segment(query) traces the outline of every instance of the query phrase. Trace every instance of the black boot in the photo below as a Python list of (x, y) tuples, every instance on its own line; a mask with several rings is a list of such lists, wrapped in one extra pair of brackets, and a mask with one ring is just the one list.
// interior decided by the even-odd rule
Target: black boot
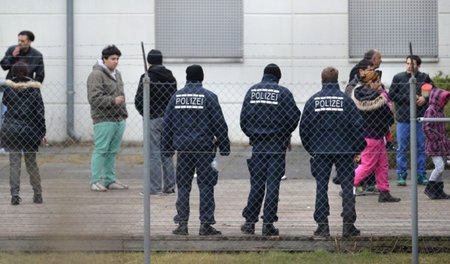
[(279, 234), (279, 229), (275, 228), (273, 224), (271, 223), (269, 224), (263, 224), (262, 233), (263, 236), (278, 236)]
[(33, 199), (33, 203), (40, 204), (44, 203), (43, 202), (42, 194), (34, 194)]
[(433, 199), (439, 199), (438, 192), (438, 182), (433, 181), (429, 181), (426, 186), (424, 192), (427, 196), (428, 198)]
[(450, 196), (445, 193), (444, 188), (444, 183), (442, 182), (436, 182), (437, 186), (437, 196), (438, 198), (436, 199), (449, 199), (450, 197)]
[(221, 232), (217, 230), (209, 224), (201, 224), (199, 231), (199, 235), (204, 236), (216, 235), (220, 235), (222, 234)]
[(177, 228), (172, 231), (173, 234), (176, 235), (188, 235), (188, 227), (187, 223), (180, 223)]
[(252, 223), (245, 222), (241, 227), (241, 229), (242, 233), (247, 234), (254, 234), (255, 232), (255, 225), (256, 224)]
[(318, 226), (316, 230), (314, 232), (314, 236), (327, 237), (331, 236), (330, 235), (329, 225), (327, 224), (318, 224)]
[(13, 197), (12, 195), (11, 201), (11, 205), (19, 205), (22, 200), (18, 195), (14, 195)]
[(397, 202), (401, 201), (401, 199), (396, 197), (394, 197), (388, 192), (380, 192), (378, 202), (382, 203), (389, 202)]
[(360, 230), (355, 227), (354, 224), (344, 224), (343, 227), (343, 237), (347, 237), (358, 236), (360, 235)]

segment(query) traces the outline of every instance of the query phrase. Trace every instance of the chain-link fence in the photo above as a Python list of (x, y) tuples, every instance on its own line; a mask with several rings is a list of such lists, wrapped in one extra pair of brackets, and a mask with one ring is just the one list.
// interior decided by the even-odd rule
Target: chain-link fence
[[(1, 130), (1, 144), (8, 155), (0, 156), (4, 195), (10, 189), (12, 197), (19, 195), (20, 160), (23, 153), (32, 188), (22, 187), (25, 197), (32, 195), (34, 203), (54, 204), (63, 203), (67, 211), (60, 218), (59, 229), (43, 228), (42, 235), (70, 234), (68, 224), (82, 223), (76, 211), (67, 209), (84, 207), (64, 195), (60, 181), (72, 183), (77, 196), (93, 197), (98, 206), (92, 212), (106, 205), (114, 210), (113, 201), (120, 196), (123, 213), (130, 215), (130, 220), (122, 213), (108, 221), (112, 229), (122, 228), (120, 232), (141, 235), (143, 230), (132, 225), (137, 222), (142, 228), (143, 158), (143, 135), (148, 132), (151, 138), (150, 165), (151, 234), (153, 238), (186, 235), (219, 235), (237, 238), (235, 249), (258, 249), (250, 238), (271, 237), (345, 237), (396, 238), (390, 250), (397, 251), (410, 246), (411, 220), (410, 178), (398, 174), (398, 131), (402, 129), (394, 121), (394, 113), (399, 107), (389, 96), (392, 90), (382, 91), (378, 77), (354, 90), (349, 98), (343, 93), (345, 85), (334, 82), (326, 83), (277, 83), (276, 71), (266, 74), (261, 83), (200, 83), (200, 73), (194, 70), (191, 81), (177, 83), (177, 94), (170, 81), (151, 84), (150, 131), (144, 131), (142, 119), (142, 98), (137, 91), (140, 83), (124, 83), (118, 78), (110, 78), (107, 85), (100, 82), (80, 83), (75, 86), (75, 129), (81, 137), (80, 143), (70, 139), (61, 125), (64, 120), (64, 107), (51, 91), (64, 90), (64, 84), (46, 83), (39, 87), (32, 82), (8, 83), (3, 87), (3, 103), (6, 107)], [(419, 185), (419, 235), (436, 239), (448, 236), (450, 214), (445, 201), (429, 199), (423, 192), (429, 186), (426, 182), (433, 167), (429, 161)], [(34, 155), (45, 134), (48, 142), (41, 146), (36, 165)], [(444, 170), (442, 182), (447, 190), (448, 170)], [(328, 240), (315, 239), (316, 243), (329, 247)], [(430, 242), (428, 249), (439, 250), (440, 246)], [(30, 203), (11, 199), (11, 203), (21, 205)], [(268, 247), (274, 247), (273, 240), (264, 241)], [(92, 191), (106, 191), (103, 197)], [(110, 189), (129, 189), (122, 192), (115, 192)], [(56, 223), (43, 220), (40, 225)], [(116, 99), (124, 94), (124, 101)], [(58, 196), (50, 192), (58, 189)], [(409, 149), (404, 153), (409, 160)], [(87, 234), (92, 229), (81, 229)], [(39, 168), (43, 179), (40, 183)]]

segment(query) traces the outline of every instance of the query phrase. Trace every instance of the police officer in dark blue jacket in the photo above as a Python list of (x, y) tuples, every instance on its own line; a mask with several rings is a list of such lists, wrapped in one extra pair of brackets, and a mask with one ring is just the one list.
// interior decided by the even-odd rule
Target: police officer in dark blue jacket
[(313, 235), (326, 237), (330, 235), (328, 220), (329, 213), (328, 186), (332, 166), (335, 165), (342, 190), (342, 197), (343, 237), (360, 235), (360, 231), (354, 226), (356, 220), (355, 199), (353, 190), (354, 170), (354, 158), (362, 152), (366, 146), (363, 128), (363, 120), (352, 99), (340, 91), (338, 80), (338, 70), (332, 67), (327, 67), (322, 72), (322, 89), (311, 97), (306, 103), (300, 123), (300, 135), (304, 148), (310, 155), (311, 172), (316, 181), (316, 197), (314, 219), (319, 226)]
[(176, 182), (178, 190), (178, 194), (176, 204), (177, 214), (173, 219), (178, 226), (172, 233), (178, 235), (188, 235), (188, 224), (190, 208), (189, 203), (190, 194), (194, 172), (197, 171), (197, 180), (200, 196), (200, 225), (199, 235), (218, 235), (222, 233), (211, 226), (215, 223), (214, 213), (215, 209), (214, 188), (218, 179), (218, 171), (213, 168), (211, 164), (215, 156), (215, 146), (217, 145), (222, 156), (228, 156), (230, 152), (230, 142), (228, 136), (228, 128), (216, 95), (202, 86), (204, 74), (201, 65), (191, 65), (186, 70), (186, 86), (172, 96), (164, 114), (161, 147), (163, 155), (170, 156), (177, 152)]
[(291, 134), (297, 127), (301, 115), (291, 92), (285, 87), (278, 85), (281, 75), (280, 68), (274, 64), (268, 64), (264, 70), (264, 75), (261, 82), (251, 87), (246, 94), (240, 116), (240, 125), (242, 130), (249, 138), (252, 148), (252, 157), (246, 161), (250, 174), (250, 181), (251, 187), (247, 204), (242, 214), (246, 221), (241, 227), (241, 231), (246, 234), (254, 234), (256, 225), (264, 197), (263, 222), (262, 234), (266, 236), (278, 236), (279, 230), (272, 224), (278, 220), (277, 213), (280, 182), (285, 170), (285, 158)]

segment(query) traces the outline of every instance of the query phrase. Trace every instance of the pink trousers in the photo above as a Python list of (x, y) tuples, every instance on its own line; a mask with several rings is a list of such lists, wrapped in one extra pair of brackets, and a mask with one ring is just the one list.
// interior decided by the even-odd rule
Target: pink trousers
[(371, 175), (374, 171), (376, 180), (377, 188), (380, 192), (389, 192), (388, 169), (388, 157), (385, 144), (383, 139), (376, 139), (366, 138), (367, 146), (361, 154), (361, 163), (355, 171), (354, 185), (359, 186), (364, 179)]

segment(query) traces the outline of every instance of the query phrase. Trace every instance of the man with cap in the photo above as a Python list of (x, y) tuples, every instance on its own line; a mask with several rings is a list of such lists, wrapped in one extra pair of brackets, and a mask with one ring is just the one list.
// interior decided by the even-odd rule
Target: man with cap
[(177, 150), (177, 166), (176, 171), (177, 197), (176, 206), (177, 214), (174, 218), (174, 222), (179, 225), (172, 233), (176, 235), (188, 235), (188, 223), (190, 211), (189, 202), (194, 172), (197, 171), (197, 180), (200, 196), (200, 212), (199, 216), (201, 224), (198, 235), (220, 235), (221, 233), (212, 226), (216, 222), (214, 216), (215, 207), (214, 192), (214, 187), (217, 183), (218, 177), (218, 172), (212, 165), (215, 155), (215, 146), (218, 146), (221, 156), (228, 156), (230, 152), (230, 142), (228, 136), (228, 127), (225, 120), (216, 94), (202, 87), (204, 76), (201, 65), (192, 65), (186, 68), (186, 85), (172, 96), (164, 113), (161, 146), (162, 153), (166, 156), (172, 156)]
[(325, 237), (330, 236), (328, 218), (330, 211), (328, 196), (328, 185), (332, 166), (335, 165), (342, 190), (342, 197), (343, 237), (357, 236), (361, 233), (354, 225), (356, 220), (355, 197), (353, 193), (354, 167), (354, 158), (362, 152), (366, 145), (363, 128), (363, 120), (352, 99), (340, 90), (338, 82), (338, 70), (333, 67), (327, 67), (322, 72), (322, 89), (307, 100), (300, 123), (300, 134), (303, 146), (310, 155), (311, 172), (316, 181), (316, 194), (314, 219), (319, 226), (313, 235)]
[[(175, 173), (173, 159), (171, 156), (167, 156), (161, 155), (160, 147), (162, 123), (164, 112), (172, 95), (177, 91), (177, 82), (171, 71), (162, 65), (163, 59), (161, 51), (153, 49), (148, 53), (147, 60), (150, 65), (148, 71), (148, 75), (150, 79), (150, 148), (150, 195), (161, 194), (171, 194), (175, 192)], [(139, 113), (143, 116), (143, 81), (145, 74), (140, 76), (139, 84), (135, 98), (135, 106)]]
[(242, 130), (249, 139), (252, 146), (252, 157), (246, 161), (250, 175), (250, 190), (246, 207), (243, 210), (242, 214), (246, 221), (241, 227), (241, 231), (245, 234), (254, 234), (256, 224), (264, 200), (262, 235), (267, 236), (279, 236), (279, 230), (272, 224), (278, 220), (277, 214), (280, 183), (285, 171), (285, 164), (286, 150), (290, 143), (291, 133), (297, 128), (301, 113), (297, 106), (292, 93), (286, 88), (278, 84), (281, 77), (280, 68), (275, 64), (270, 64), (265, 67), (262, 81), (249, 89), (244, 100), (240, 116), (240, 125)]

